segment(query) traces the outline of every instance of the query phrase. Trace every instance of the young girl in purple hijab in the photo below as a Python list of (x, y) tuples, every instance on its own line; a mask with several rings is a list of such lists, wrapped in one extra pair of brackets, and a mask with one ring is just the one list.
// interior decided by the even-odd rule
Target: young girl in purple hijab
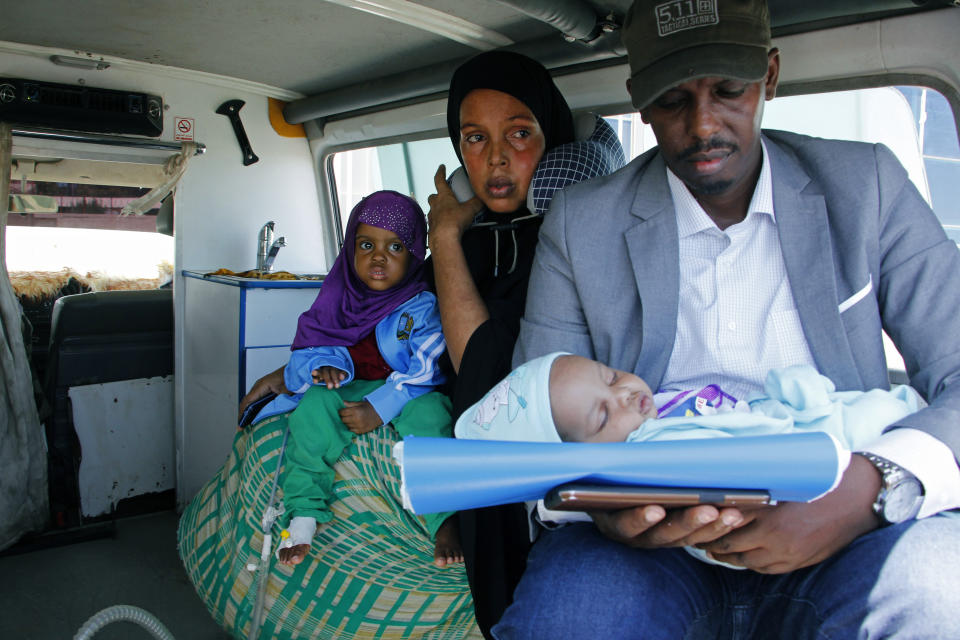
[[(277, 555), (282, 563), (297, 565), (307, 556), (317, 525), (333, 518), (328, 506), (334, 482), (333, 466), (355, 434), (364, 434), (390, 422), (400, 435), (451, 437), (452, 427), (449, 399), (433, 389), (445, 380), (437, 362), (445, 347), (435, 295), (427, 291), (422, 272), (426, 249), (426, 224), (423, 212), (415, 201), (395, 191), (378, 191), (363, 199), (352, 211), (346, 228), (343, 246), (311, 308), (300, 316), (289, 362), (284, 371), (285, 385), (295, 395), (278, 397), (260, 416), (297, 406), (289, 418), (290, 433), (282, 479), (286, 515), (291, 518)], [(454, 520), (446, 513), (427, 516), (427, 527), (436, 540), (434, 560), (438, 566), (463, 561)]]

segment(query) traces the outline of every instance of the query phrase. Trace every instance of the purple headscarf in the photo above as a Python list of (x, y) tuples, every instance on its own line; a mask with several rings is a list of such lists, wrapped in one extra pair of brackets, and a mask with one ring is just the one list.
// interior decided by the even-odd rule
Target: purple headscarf
[[(352, 210), (346, 228), (341, 251), (323, 282), (319, 294), (310, 309), (300, 315), (292, 350), (316, 346), (353, 346), (369, 334), (382, 319), (397, 307), (427, 288), (422, 274), (426, 250), (426, 222), (421, 208), (414, 200), (394, 191), (378, 191), (361, 200)], [(355, 273), (354, 260), (357, 228), (363, 223), (396, 233), (411, 255), (406, 276), (396, 286), (384, 291), (375, 291), (366, 286)]]

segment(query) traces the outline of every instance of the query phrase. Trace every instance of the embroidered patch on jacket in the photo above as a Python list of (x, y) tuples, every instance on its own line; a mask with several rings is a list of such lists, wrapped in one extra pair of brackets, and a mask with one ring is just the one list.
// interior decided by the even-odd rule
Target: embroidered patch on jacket
[(719, 23), (717, 8), (717, 0), (673, 0), (657, 5), (654, 9), (658, 26), (658, 36), (663, 37), (679, 31), (711, 25)]
[(398, 325), (396, 335), (397, 339), (401, 341), (409, 339), (414, 323), (412, 316), (409, 313), (405, 312), (401, 316)]

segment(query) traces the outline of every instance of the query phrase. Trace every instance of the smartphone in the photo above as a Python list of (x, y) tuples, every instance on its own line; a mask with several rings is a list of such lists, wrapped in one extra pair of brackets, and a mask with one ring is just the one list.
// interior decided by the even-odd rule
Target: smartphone
[(264, 406), (277, 397), (277, 393), (270, 393), (265, 396), (251, 403), (244, 411), (239, 422), (239, 428), (244, 428), (251, 424), (256, 416)]
[(551, 489), (544, 498), (544, 503), (547, 509), (577, 511), (602, 510), (615, 510), (651, 504), (658, 504), (666, 507), (710, 504), (722, 506), (766, 505), (771, 503), (769, 493), (761, 490), (755, 490), (645, 486), (613, 485), (601, 485), (578, 483), (567, 483)]

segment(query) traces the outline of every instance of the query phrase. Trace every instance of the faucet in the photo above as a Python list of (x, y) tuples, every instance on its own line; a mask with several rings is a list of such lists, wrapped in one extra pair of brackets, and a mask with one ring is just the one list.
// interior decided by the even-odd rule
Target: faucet
[(284, 236), (274, 241), (274, 221), (269, 221), (261, 227), (258, 236), (257, 271), (271, 273), (273, 263), (280, 248), (286, 245)]
[(267, 256), (274, 240), (274, 221), (269, 221), (261, 227), (258, 236), (257, 263), (257, 271), (263, 272), (266, 262)]
[(270, 273), (273, 267), (273, 263), (281, 247), (286, 246), (285, 238), (281, 236), (271, 244), (261, 269), (262, 272)]
[(273, 270), (273, 262), (280, 251), (280, 247), (285, 247), (287, 244), (283, 237), (273, 240), (273, 229), (274, 223), (272, 219), (271, 221), (260, 227), (260, 232), (257, 236), (257, 271), (269, 273)]

